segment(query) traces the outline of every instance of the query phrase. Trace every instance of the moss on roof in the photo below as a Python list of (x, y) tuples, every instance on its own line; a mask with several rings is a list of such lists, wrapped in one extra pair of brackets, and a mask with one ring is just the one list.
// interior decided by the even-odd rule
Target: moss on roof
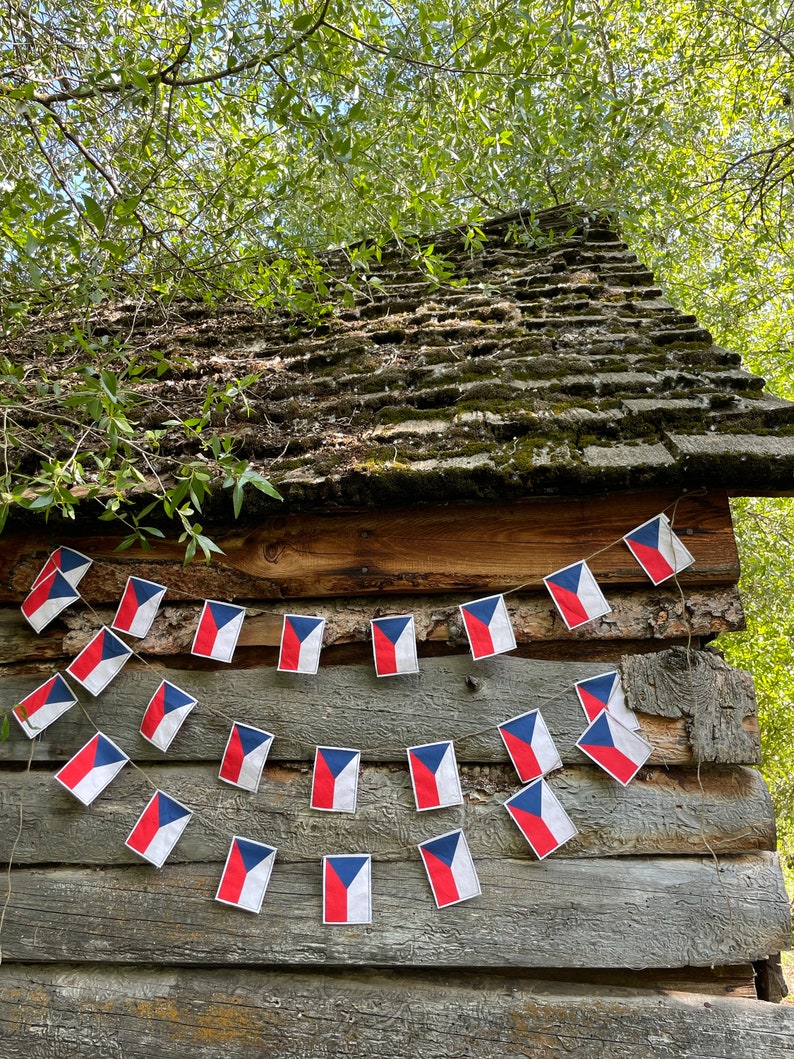
[[(209, 381), (216, 385), (255, 373), (260, 377), (247, 390), (248, 410), (232, 405), (208, 429), (235, 434), (241, 455), (277, 484), (291, 509), (566, 494), (651, 486), (719, 486), (747, 493), (794, 489), (794, 405), (765, 393), (763, 380), (740, 369), (738, 356), (717, 346), (693, 316), (674, 309), (607, 219), (565, 207), (533, 215), (519, 211), (484, 224), (486, 241), (481, 249), (468, 249), (461, 231), (443, 232), (432, 241), (449, 265), (449, 276), (441, 286), (421, 274), (408, 254), (389, 246), (364, 280), (357, 278), (355, 298), (311, 325), (288, 315), (266, 317), (243, 305), (114, 306), (97, 312), (93, 332), (122, 337), (137, 351), (158, 350), (171, 365), (160, 381), (137, 383), (142, 396), (157, 396), (185, 416), (200, 404)], [(11, 344), (2, 352), (33, 367), (46, 356), (47, 337), (65, 321), (45, 320), (22, 346)], [(324, 261), (330, 279), (347, 289), (344, 254)], [(143, 414), (142, 428), (158, 425), (152, 408)]]

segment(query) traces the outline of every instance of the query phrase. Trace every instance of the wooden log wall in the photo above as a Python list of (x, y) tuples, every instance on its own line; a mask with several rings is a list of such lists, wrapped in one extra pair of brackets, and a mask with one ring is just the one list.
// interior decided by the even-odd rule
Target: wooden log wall
[[(684, 498), (675, 510), (677, 528), (698, 561), (671, 586), (651, 587), (621, 544), (591, 561), (614, 612), (574, 633), (567, 632), (537, 578), (605, 547), (676, 499), (668, 494), (637, 494), (596, 501), (335, 516), (289, 516), (227, 537), (220, 566), (182, 569), (171, 546), (149, 555), (114, 552), (109, 539), (77, 533), (70, 539), (9, 538), (0, 561), (0, 688), (6, 709), (67, 663), (111, 613), (129, 572), (169, 585), (166, 604), (135, 658), (99, 698), (79, 693), (80, 703), (30, 743), (16, 725), (0, 750), (0, 855), (9, 883), (3, 902), (0, 1024), (8, 1056), (164, 1055), (339, 1055), (376, 1047), (397, 1057), (424, 1048), (439, 1056), (463, 1054), (470, 1033), (481, 1055), (565, 1054), (639, 1056), (694, 1054), (749, 1056), (763, 1037), (765, 1056), (785, 1055), (793, 1038), (784, 1014), (756, 1000), (754, 969), (791, 942), (788, 903), (776, 858), (774, 817), (759, 773), (760, 743), (752, 682), (702, 646), (718, 632), (742, 627), (737, 560), (725, 495)], [(549, 780), (580, 833), (557, 853), (539, 862), (501, 805), (520, 786), (494, 726), (533, 707), (540, 707), (565, 764)], [(576, 748), (586, 722), (572, 684), (616, 667), (654, 753), (630, 785), (621, 787)], [(53, 544), (67, 543), (97, 558), (80, 588), (86, 599), (35, 637), (17, 607)], [(320, 857), (339, 852), (373, 853), (373, 922), (365, 926), (322, 926)], [(480, 898), (436, 910), (415, 844), (456, 827), (464, 827), (482, 885)], [(262, 911), (258, 917), (213, 901), (232, 834), (263, 841), (280, 849)], [(404, 748), (444, 738), (455, 740), (465, 804), (429, 813), (416, 813)], [(532, 581), (508, 600), (520, 647), (514, 654), (474, 662), (465, 650), (458, 603)], [(52, 775), (99, 727), (135, 761), (86, 809), (59, 786)], [(143, 864), (123, 842), (157, 786), (195, 810), (183, 837), (161, 871)], [(363, 758), (356, 815), (317, 813), (308, 808), (315, 745), (360, 746)], [(370, 663), (369, 618), (411, 610), (416, 616), (420, 673), (378, 680)], [(233, 719), (262, 727), (276, 735), (259, 791), (252, 795), (217, 781), (219, 762)], [(243, 601), (248, 614), (233, 665), (207, 663), (188, 654), (202, 598)], [(279, 674), (273, 666), (284, 612), (325, 614), (326, 650), (317, 677)], [(163, 677), (192, 692), (199, 701), (166, 755), (138, 733), (144, 707)]]

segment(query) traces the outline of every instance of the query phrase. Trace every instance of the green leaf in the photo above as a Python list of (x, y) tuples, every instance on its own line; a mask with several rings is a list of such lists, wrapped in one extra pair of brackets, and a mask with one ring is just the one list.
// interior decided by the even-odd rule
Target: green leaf
[(93, 197), (88, 194), (84, 194), (82, 199), (84, 212), (87, 218), (94, 228), (101, 232), (105, 226), (105, 215), (101, 206)]

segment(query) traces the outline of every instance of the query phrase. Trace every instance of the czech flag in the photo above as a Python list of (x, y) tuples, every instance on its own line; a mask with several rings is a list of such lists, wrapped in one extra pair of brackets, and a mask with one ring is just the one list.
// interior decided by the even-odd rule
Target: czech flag
[(375, 669), (378, 677), (418, 672), (418, 662), (414, 619), (412, 614), (372, 619), (371, 623)]
[(288, 615), (284, 616), (278, 664), (279, 671), (314, 675), (318, 671), (325, 624), (324, 618), (314, 616)]
[(639, 564), (656, 586), (694, 563), (694, 558), (672, 529), (669, 519), (662, 513), (633, 530), (623, 538), (625, 542)]
[(358, 777), (360, 762), (360, 750), (345, 748), (317, 747), (315, 759), (310, 807), (317, 810), (354, 813), (356, 809)]
[(114, 743), (101, 733), (97, 734), (55, 774), (55, 779), (60, 783), (85, 805), (89, 805), (111, 782), (129, 760), (128, 756)]
[(83, 554), (73, 549), (63, 547), (59, 547), (51, 554), (34, 581), (31, 587), (35, 587), (55, 570), (59, 571), (70, 585), (76, 588), (89, 568), (93, 561)]
[(540, 778), (503, 803), (506, 809), (539, 859), (543, 859), (568, 841), (579, 832), (544, 779)]
[(419, 844), (418, 848), (424, 864), (437, 907), (440, 908), (476, 897), (481, 893), (479, 880), (463, 830), (455, 830)]
[(263, 770), (274, 736), (270, 733), (234, 721), (226, 745), (218, 777), (225, 782), (251, 792), (257, 792)]
[(129, 576), (111, 628), (138, 638), (144, 638), (151, 627), (167, 587), (157, 583), (136, 577)]
[(371, 855), (344, 854), (323, 857), (323, 924), (371, 924)]
[(260, 912), (263, 900), (270, 879), (277, 849), (261, 843), (235, 836), (232, 841), (216, 896), (217, 901), (256, 913)]
[(166, 751), (190, 712), (197, 703), (196, 699), (173, 684), (164, 680), (152, 697), (143, 716), (140, 731), (144, 738), (162, 750)]
[(515, 636), (509, 617), (503, 595), (496, 595), (461, 605), (460, 609), (468, 637), (473, 658), (478, 659), (491, 656), (513, 650), (516, 646)]
[(245, 614), (245, 608), (221, 602), (207, 600), (204, 604), (192, 646), (191, 653), (197, 656), (230, 663), (240, 634)]
[(625, 787), (630, 782), (651, 754), (653, 748), (646, 740), (620, 723), (605, 710), (593, 721), (578, 741), (576, 745), (615, 779)]
[(578, 697), (588, 720), (593, 721), (602, 710), (606, 709), (625, 726), (636, 731), (640, 726), (635, 714), (626, 706), (623, 688), (620, 676), (617, 671), (611, 671), (588, 679), (576, 682), (575, 686)]
[(97, 697), (118, 673), (132, 654), (132, 649), (107, 628), (103, 627), (92, 639), (67, 668), (67, 672), (93, 695)]
[(543, 579), (568, 629), (571, 630), (589, 621), (611, 612), (611, 610), (586, 562), (581, 561), (564, 568)]
[(53, 569), (47, 575), (36, 582), (21, 606), (21, 611), (28, 622), (38, 634), (43, 628), (67, 607), (80, 598), (80, 594), (57, 569)]
[(181, 836), (192, 815), (191, 811), (158, 789), (152, 797), (126, 840), (125, 845), (156, 867), (162, 866)]
[(56, 674), (23, 699), (12, 711), (27, 736), (31, 739), (40, 734), (52, 723), (75, 704), (77, 700), (69, 686), (60, 674)]
[(421, 811), (447, 807), (453, 805), (462, 804), (463, 800), (453, 743), (448, 741), (407, 748), (409, 764), (417, 810)]
[(511, 719), (499, 725), (499, 731), (511, 760), (522, 782), (526, 783), (562, 766), (562, 761), (540, 712), (536, 709)]

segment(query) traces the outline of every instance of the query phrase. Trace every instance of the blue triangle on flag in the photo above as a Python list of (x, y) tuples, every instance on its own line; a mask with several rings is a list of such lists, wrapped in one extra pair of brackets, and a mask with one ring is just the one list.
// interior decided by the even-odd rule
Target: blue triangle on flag
[(338, 857), (331, 856), (327, 858), (334, 871), (345, 887), (349, 887), (358, 875), (369, 859), (365, 856), (357, 857), (356, 856)]
[(460, 832), (457, 831), (433, 840), (423, 843), (421, 848), (427, 851), (449, 866), (452, 864), (459, 844)]
[(424, 765), (432, 772), (436, 772), (450, 745), (449, 741), (410, 749), (411, 753)]

